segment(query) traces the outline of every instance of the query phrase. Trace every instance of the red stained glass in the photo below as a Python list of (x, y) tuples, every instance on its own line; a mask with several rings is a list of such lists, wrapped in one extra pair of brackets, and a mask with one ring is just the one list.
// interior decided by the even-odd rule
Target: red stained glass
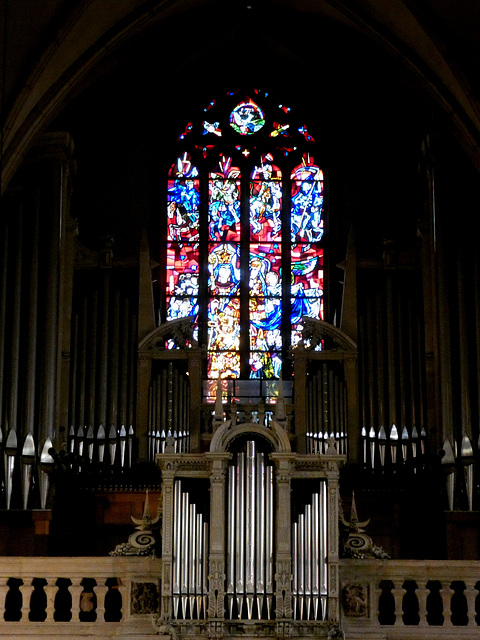
[(292, 285), (291, 292), (293, 296), (303, 296), (308, 291), (308, 295), (320, 297), (323, 293), (323, 249), (319, 248), (315, 245), (310, 245), (298, 244), (292, 246), (291, 257), (291, 261)]
[(186, 295), (198, 295), (199, 256), (197, 243), (191, 244), (169, 243), (167, 246), (167, 283), (166, 288), (167, 294)]

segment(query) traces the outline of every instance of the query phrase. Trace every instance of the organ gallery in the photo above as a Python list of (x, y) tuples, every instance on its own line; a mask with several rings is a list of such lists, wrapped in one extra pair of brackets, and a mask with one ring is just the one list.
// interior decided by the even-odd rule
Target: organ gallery
[(388, 632), (456, 638), (478, 626), (480, 485), (478, 477), (480, 316), (478, 244), (474, 224), (478, 198), (478, 117), (472, 71), (475, 57), (474, 8), (448, 20), (446, 7), (368, 4), (310, 3), (290, 7), (278, 2), (123, 3), (108, 10), (97, 1), (69, 8), (59, 0), (49, 8), (31, 7), (35, 35), (18, 7), (4, 1), (1, 119), (0, 431), (0, 635), (34, 637), (39, 623), (50, 633), (80, 634), (88, 627), (94, 635), (175, 639), (191, 637), (391, 637)]

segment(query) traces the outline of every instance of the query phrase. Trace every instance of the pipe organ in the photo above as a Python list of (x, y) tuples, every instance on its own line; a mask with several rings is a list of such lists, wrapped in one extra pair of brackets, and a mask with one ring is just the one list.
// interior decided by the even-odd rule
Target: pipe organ
[(188, 375), (172, 362), (163, 363), (163, 365), (157, 373), (153, 373), (149, 388), (148, 427), (148, 459), (153, 462), (157, 453), (163, 453), (168, 449), (178, 453), (188, 453), (190, 444), (189, 439), (190, 386)]
[(298, 514), (292, 525), (292, 563), (293, 583), (292, 587), (293, 605), (293, 618), (301, 620), (326, 620), (328, 588), (326, 556), (327, 558), (327, 500), (326, 485), (325, 481), (320, 481), (317, 491), (313, 492), (309, 501), (304, 507), (303, 511)]
[(204, 515), (191, 498), (189, 492), (182, 489), (182, 481), (178, 480), (174, 482), (173, 515), (173, 566), (172, 579), (173, 601), (173, 618), (178, 619), (197, 619), (206, 617), (208, 537), (208, 523)]
[(274, 548), (273, 514), (274, 506), (273, 468), (264, 453), (257, 450), (255, 441), (249, 440), (246, 444), (246, 451), (237, 453), (236, 462), (228, 467), (227, 530), (227, 613), (229, 618), (268, 619), (272, 618)]
[(234, 424), (225, 418), (214, 433), (209, 452), (201, 454), (167, 452), (157, 454), (157, 462), (162, 472), (163, 514), (162, 547), (163, 568), (161, 617), (164, 625), (170, 624), (180, 636), (210, 632), (213, 626), (223, 636), (245, 634), (247, 628), (260, 635), (274, 624), (295, 637), (300, 629), (303, 636), (321, 635), (331, 622), (338, 619), (339, 606), (338, 563), (339, 544), (337, 524), (339, 467), (345, 459), (333, 447), (323, 456), (292, 453), (285, 428), (274, 419), (269, 427), (253, 423)]
[(345, 379), (343, 367), (335, 362), (322, 362), (309, 372), (307, 387), (307, 418), (306, 451), (310, 454), (323, 454), (328, 450), (328, 438), (334, 438), (337, 444), (339, 454), (347, 454), (347, 397)]
[(394, 469), (398, 464), (418, 470), (424, 462), (426, 435), (424, 348), (419, 301), (419, 278), (408, 272), (396, 272), (388, 269), (376, 276), (374, 283), (363, 274), (359, 278), (361, 297), (359, 320), (359, 376), (361, 411), (361, 444), (359, 457), (366, 468), (371, 470)]

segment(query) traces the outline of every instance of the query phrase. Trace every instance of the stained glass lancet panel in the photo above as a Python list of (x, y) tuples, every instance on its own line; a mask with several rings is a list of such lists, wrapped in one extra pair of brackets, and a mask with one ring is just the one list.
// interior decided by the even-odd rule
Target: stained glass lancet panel
[(320, 244), (324, 230), (324, 218), (323, 173), (321, 169), (314, 164), (314, 159), (309, 154), (305, 154), (300, 164), (293, 169), (291, 176), (291, 283), (291, 303), (292, 345), (296, 345), (301, 337), (301, 316), (306, 316), (317, 319), (324, 319), (323, 296), (323, 249)]
[(282, 217), (282, 174), (280, 169), (274, 164), (272, 154), (264, 154), (261, 159), (261, 163), (253, 169), (250, 182), (249, 229), (249, 331), (250, 352), (249, 363), (250, 369), (249, 378), (277, 378), (281, 376), (282, 351), (283, 343), (281, 331), (282, 317)]
[(240, 169), (231, 165), (233, 160), (222, 156), (217, 168), (209, 173), (208, 234), (208, 307), (207, 312), (208, 356), (207, 373), (209, 378), (240, 378), (240, 241), (241, 237), (240, 218)]
[(199, 213), (200, 207), (199, 176), (197, 168), (191, 164), (189, 156), (185, 153), (170, 169), (168, 182), (167, 201), (166, 294), (167, 321), (188, 316), (198, 317), (199, 269)]

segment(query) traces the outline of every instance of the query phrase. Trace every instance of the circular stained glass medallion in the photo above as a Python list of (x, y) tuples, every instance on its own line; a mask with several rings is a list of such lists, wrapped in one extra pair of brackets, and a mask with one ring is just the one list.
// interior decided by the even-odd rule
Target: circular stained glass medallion
[(265, 123), (264, 115), (261, 109), (252, 100), (247, 99), (236, 106), (230, 114), (230, 124), (236, 132), (242, 135), (250, 135), (255, 133), (263, 127)]

